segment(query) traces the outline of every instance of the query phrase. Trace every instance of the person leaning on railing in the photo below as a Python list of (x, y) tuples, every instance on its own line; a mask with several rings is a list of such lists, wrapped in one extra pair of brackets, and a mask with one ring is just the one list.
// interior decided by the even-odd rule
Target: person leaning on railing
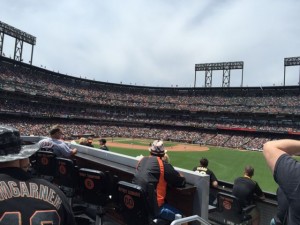
[(167, 184), (176, 187), (181, 187), (185, 186), (186, 181), (184, 177), (177, 171), (176, 171), (172, 165), (163, 160), (163, 158), (166, 152), (164, 148), (162, 140), (155, 140), (149, 148), (150, 156), (142, 157), (138, 164), (133, 180), (133, 183), (140, 185), (147, 194), (149, 184), (153, 184), (156, 193), (158, 209), (158, 213), (157, 217), (170, 221), (174, 220), (176, 214), (182, 214), (178, 209), (167, 203), (166, 198), (167, 188)]

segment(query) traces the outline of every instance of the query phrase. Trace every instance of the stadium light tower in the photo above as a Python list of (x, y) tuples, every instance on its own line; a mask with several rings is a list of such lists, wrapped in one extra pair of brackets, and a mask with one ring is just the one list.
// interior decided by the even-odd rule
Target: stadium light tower
[(3, 54), (3, 52), (4, 36), (7, 35), (12, 37), (15, 38), (14, 60), (18, 61), (22, 61), (23, 45), (24, 42), (29, 44), (32, 46), (31, 53), (31, 58), (30, 63), (32, 66), (33, 56), (33, 52), (34, 46), (36, 43), (36, 37), (33, 36), (27, 33), (9, 25), (0, 21), (0, 56), (4, 55)]
[[(290, 57), (288, 58), (284, 58), (284, 85), (285, 87), (286, 73), (286, 66), (299, 66), (300, 64), (300, 57)], [(299, 86), (300, 84), (300, 71), (299, 73)]]
[(243, 74), (244, 62), (242, 61), (239, 61), (235, 62), (227, 62), (215, 63), (195, 64), (195, 70), (194, 89), (196, 86), (196, 76), (197, 71), (205, 71), (205, 87), (212, 87), (212, 71), (215, 70), (223, 70), (222, 88), (223, 87), (230, 87), (230, 71), (233, 69), (242, 69), (241, 88), (243, 85)]

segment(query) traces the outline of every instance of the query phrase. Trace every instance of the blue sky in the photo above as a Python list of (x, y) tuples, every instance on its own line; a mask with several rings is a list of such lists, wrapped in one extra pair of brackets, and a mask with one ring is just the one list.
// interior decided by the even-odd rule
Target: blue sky
[[(34, 49), (33, 65), (40, 66), (65, 74), (108, 82), (152, 86), (168, 87), (172, 86), (189, 87), (194, 86), (194, 67), (196, 63), (206, 63), (240, 61), (244, 61), (244, 86), (280, 86), (283, 82), (283, 62), (285, 57), (291, 57), (300, 56), (300, 1), (296, 0), (128, 0), (53, 0), (49, 1), (41, 0), (1, 0), (0, 21), (4, 22), (31, 34), (37, 37), (37, 44)], [(299, 81), (299, 67), (288, 67), (286, 75), (286, 85), (297, 85)], [(8, 56), (13, 56), (14, 40), (6, 35), (3, 52)], [(241, 82), (241, 70), (231, 71), (231, 87), (239, 86)], [(222, 71), (214, 72), (212, 83), (215, 88), (222, 84)], [(31, 45), (24, 44), (23, 58), (26, 63), (30, 60)], [(197, 72), (197, 87), (202, 87), (204, 83), (204, 72)]]

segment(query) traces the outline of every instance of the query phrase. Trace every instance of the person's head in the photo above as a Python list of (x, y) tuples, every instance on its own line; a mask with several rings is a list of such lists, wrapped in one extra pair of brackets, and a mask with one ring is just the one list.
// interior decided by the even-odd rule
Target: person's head
[(150, 148), (149, 147), (150, 154), (154, 156), (163, 157), (167, 151), (167, 150), (164, 149), (163, 141), (161, 140), (154, 140), (152, 144)]
[(93, 138), (92, 137), (88, 137), (87, 142), (91, 144), (93, 143)]
[(166, 162), (169, 163), (170, 163), (170, 159), (167, 153), (165, 153), (165, 154), (161, 159)]
[(202, 158), (201, 157), (200, 162), (201, 167), (205, 167), (205, 169), (208, 165), (208, 161), (209, 162), (207, 158)]
[(82, 145), (86, 145), (87, 143), (87, 139), (83, 137), (82, 136), (79, 140), (79, 144)]
[(57, 139), (61, 139), (63, 135), (63, 132), (62, 127), (59, 126), (59, 125), (56, 125), (52, 126), (49, 132), (49, 133), (51, 137)]
[(32, 145), (23, 145), (22, 147), (22, 143), (19, 131), (15, 128), (7, 126), (1, 125), (0, 126), (0, 167), (20, 167), (20, 160), (27, 159), (32, 155), (38, 150), (39, 150), (39, 145), (36, 144)]
[(100, 139), (99, 141), (100, 145), (105, 145), (106, 143), (106, 139)]
[(254, 168), (252, 166), (248, 165), (247, 165), (244, 170), (244, 174), (247, 176), (252, 177), (254, 174)]

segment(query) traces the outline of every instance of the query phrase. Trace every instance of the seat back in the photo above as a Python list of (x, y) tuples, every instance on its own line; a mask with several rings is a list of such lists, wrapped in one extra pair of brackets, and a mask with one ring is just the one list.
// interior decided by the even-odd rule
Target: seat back
[(81, 193), (82, 198), (86, 203), (99, 206), (104, 206), (108, 199), (107, 185), (108, 187), (107, 181), (105, 175), (102, 171), (84, 168), (80, 168), (82, 169), (79, 169), (79, 189)]
[(55, 177), (56, 173), (55, 166), (56, 168), (56, 156), (53, 152), (47, 151), (42, 151), (40, 150), (35, 153), (35, 160), (36, 160), (35, 164), (35, 168), (39, 176), (42, 176)]
[(141, 187), (138, 185), (123, 181), (119, 181), (118, 184), (118, 189), (121, 212), (121, 213), (125, 220), (126, 224), (131, 225), (149, 224), (149, 215), (147, 207), (147, 202), (145, 194)]
[(56, 182), (69, 198), (70, 196), (70, 195), (74, 194), (75, 190), (75, 189), (78, 185), (78, 169), (74, 162), (70, 159), (64, 158), (57, 157), (59, 158), (56, 158)]
[(236, 197), (230, 194), (219, 192), (217, 195), (217, 199), (218, 201), (217, 206), (218, 210), (222, 215), (225, 225), (229, 222), (236, 224), (239, 224), (246, 221), (251, 219), (251, 217), (246, 215), (243, 213), (243, 209), (238, 200)]

